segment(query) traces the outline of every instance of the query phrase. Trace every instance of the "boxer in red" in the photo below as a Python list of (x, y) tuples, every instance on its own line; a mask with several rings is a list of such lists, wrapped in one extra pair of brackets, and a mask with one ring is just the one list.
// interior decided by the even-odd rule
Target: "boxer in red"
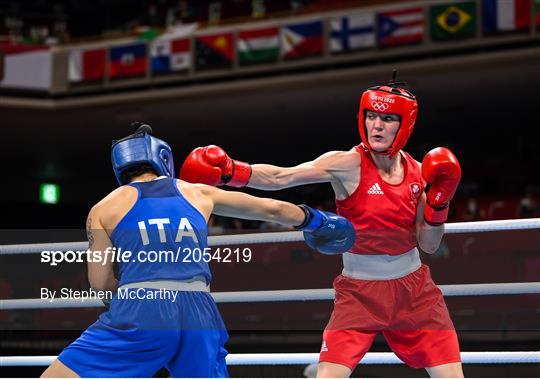
[(431, 377), (463, 377), (458, 339), (441, 292), (433, 282), (428, 267), (421, 263), (417, 246), (426, 253), (435, 253), (444, 233), (444, 224), (448, 215), (448, 206), (458, 186), (461, 176), (460, 166), (454, 154), (446, 148), (439, 147), (428, 152), (421, 163), (402, 150), (414, 128), (418, 107), (416, 97), (393, 78), (388, 85), (372, 87), (363, 93), (360, 100), (358, 123), (362, 143), (348, 151), (331, 151), (310, 162), (287, 168), (263, 164), (252, 165), (231, 159), (220, 147), (212, 146), (195, 149), (186, 160), (181, 171), (181, 179), (214, 185), (245, 186), (266, 190), (274, 190), (313, 183), (330, 182), (335, 192), (337, 213), (347, 218), (354, 224), (357, 237), (354, 247), (343, 255), (343, 273), (334, 280), (336, 296), (333, 313), (323, 335), (318, 377), (348, 377), (368, 350), (377, 334), (382, 332), (394, 353), (410, 367), (425, 368)]

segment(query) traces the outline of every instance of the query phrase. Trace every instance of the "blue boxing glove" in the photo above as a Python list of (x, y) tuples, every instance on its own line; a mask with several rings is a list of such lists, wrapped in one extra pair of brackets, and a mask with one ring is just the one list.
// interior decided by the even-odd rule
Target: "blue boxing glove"
[(305, 241), (311, 248), (315, 249), (324, 254), (337, 254), (346, 252), (354, 245), (356, 234), (352, 223), (345, 218), (330, 212), (317, 210), (303, 204), (298, 206), (306, 213), (306, 218), (304, 222), (295, 228), (303, 231)]

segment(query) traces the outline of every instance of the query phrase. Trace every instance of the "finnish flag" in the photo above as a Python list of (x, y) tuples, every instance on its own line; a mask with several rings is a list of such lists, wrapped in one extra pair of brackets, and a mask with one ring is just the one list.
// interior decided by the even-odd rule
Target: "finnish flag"
[(331, 52), (337, 53), (374, 47), (376, 42), (375, 35), (375, 16), (374, 12), (363, 12), (344, 17), (336, 18), (330, 21), (331, 30), (330, 47)]

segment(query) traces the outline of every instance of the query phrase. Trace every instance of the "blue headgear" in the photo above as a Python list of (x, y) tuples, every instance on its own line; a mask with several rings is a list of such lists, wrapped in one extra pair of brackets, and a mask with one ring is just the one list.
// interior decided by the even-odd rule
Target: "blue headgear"
[(174, 165), (172, 151), (169, 145), (164, 141), (152, 136), (152, 129), (149, 125), (138, 123), (132, 123), (132, 126), (138, 127), (134, 134), (113, 142), (112, 145), (111, 159), (114, 173), (120, 185), (126, 184), (122, 178), (122, 173), (126, 170), (134, 166), (142, 164), (150, 164), (160, 176), (174, 177)]

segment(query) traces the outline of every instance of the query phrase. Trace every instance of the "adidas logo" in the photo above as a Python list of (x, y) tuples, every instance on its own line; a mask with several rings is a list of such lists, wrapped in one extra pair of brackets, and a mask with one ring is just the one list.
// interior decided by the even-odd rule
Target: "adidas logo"
[(323, 341), (322, 348), (321, 346), (321, 351), (319, 352), (327, 352), (328, 350), (326, 343), (326, 341)]
[(384, 193), (379, 184), (377, 183), (375, 183), (368, 191), (367, 193), (370, 194), (374, 194), (383, 195)]

